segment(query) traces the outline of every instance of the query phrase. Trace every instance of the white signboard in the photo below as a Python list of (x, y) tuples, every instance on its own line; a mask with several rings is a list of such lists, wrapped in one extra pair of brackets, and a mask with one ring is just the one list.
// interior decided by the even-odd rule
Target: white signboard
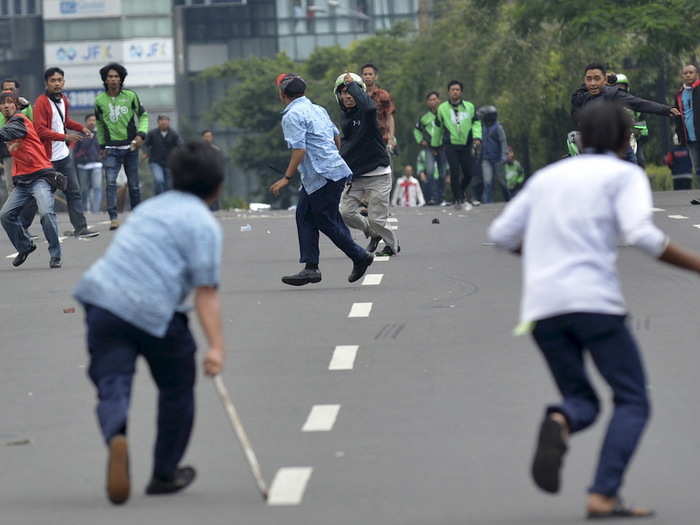
[(43, 18), (46, 20), (57, 20), (83, 18), (95, 18), (121, 16), (121, 0), (43, 0)]
[[(175, 76), (174, 65), (171, 63), (143, 63), (141, 64), (127, 64), (128, 75), (125, 82), (125, 87), (149, 86), (170, 86), (175, 85)], [(94, 88), (103, 84), (97, 67), (87, 65), (62, 67), (65, 73), (65, 90), (80, 90), (88, 88)]]
[(56, 66), (60, 67), (78, 65), (103, 65), (114, 60), (127, 66), (131, 64), (167, 62), (173, 63), (174, 59), (173, 38), (138, 38), (140, 39), (49, 43), (45, 45), (45, 62), (47, 66)]

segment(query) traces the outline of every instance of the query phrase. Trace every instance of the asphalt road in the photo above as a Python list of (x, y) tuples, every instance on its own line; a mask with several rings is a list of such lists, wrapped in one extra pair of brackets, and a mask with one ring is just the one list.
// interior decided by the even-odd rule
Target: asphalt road
[[(146, 497), (142, 494), (150, 473), (156, 398), (146, 367), (141, 362), (132, 401), (129, 437), (133, 486), (131, 499), (125, 507), (113, 508), (104, 497), (105, 451), (94, 419), (94, 391), (85, 374), (86, 357), (82, 311), (69, 294), (84, 269), (105, 250), (112, 234), (101, 224), (102, 236), (94, 240), (64, 240), (64, 269), (49, 270), (45, 243), (17, 270), (5, 256), (14, 252), (5, 235), (0, 233), (0, 410), (0, 525), (182, 524), (399, 525), (515, 524), (564, 525), (583, 522), (585, 493), (610, 406), (596, 427), (574, 438), (565, 466), (563, 491), (557, 498), (540, 494), (527, 474), (535, 435), (544, 405), (557, 397), (539, 354), (528, 337), (514, 337), (520, 289), (519, 260), (484, 244), (486, 227), (501, 207), (486, 205), (464, 214), (438, 208), (395, 211), (402, 250), (398, 258), (372, 265), (368, 273), (384, 275), (378, 285), (348, 284), (349, 261), (324, 239), (322, 249), (323, 283), (302, 288), (285, 287), (279, 276), (298, 270), (296, 233), (291, 213), (220, 214), (225, 233), (222, 293), (228, 358), (224, 377), (254, 445), (268, 483), (284, 468), (304, 467), (308, 482), (275, 489), (292, 504), (267, 505), (260, 498), (212, 385), (203, 376), (198, 384), (196, 429), (185, 461), (198, 467), (199, 479), (184, 493), (169, 497)], [(654, 524), (697, 525), (700, 505), (697, 495), (700, 461), (697, 313), (700, 308), (700, 284), (695, 276), (663, 266), (630, 248), (622, 248), (620, 262), (631, 325), (645, 355), (654, 407), (653, 418), (623, 490), (629, 502), (652, 506), (660, 513)], [(688, 206), (688, 192), (656, 194), (657, 223), (681, 244), (700, 250), (700, 209)], [(372, 303), (367, 317), (348, 318), (354, 303)], [(332, 364), (352, 369), (328, 370)], [(106, 217), (90, 217), (93, 225)]]

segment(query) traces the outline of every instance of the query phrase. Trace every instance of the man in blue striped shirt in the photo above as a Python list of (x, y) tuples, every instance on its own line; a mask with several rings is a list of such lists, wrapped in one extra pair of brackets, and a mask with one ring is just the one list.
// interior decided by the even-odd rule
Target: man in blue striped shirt
[(353, 241), (352, 237), (339, 212), (340, 199), (351, 171), (338, 152), (339, 132), (323, 107), (313, 104), (305, 95), (306, 84), (300, 76), (282, 73), (276, 79), (280, 100), (286, 106), (283, 112), (282, 125), (285, 140), (292, 153), (288, 166), (283, 177), (269, 188), (276, 196), (289, 183), (296, 171), (300, 170), (302, 186), (296, 212), (296, 219), (300, 248), (300, 262), (306, 265), (299, 273), (282, 277), (282, 282), (289, 285), (300, 286), (321, 281), (321, 273), (319, 269), (319, 231), (323, 232), (331, 241), (353, 261), (353, 268), (348, 278), (351, 283), (361, 279), (374, 257)]

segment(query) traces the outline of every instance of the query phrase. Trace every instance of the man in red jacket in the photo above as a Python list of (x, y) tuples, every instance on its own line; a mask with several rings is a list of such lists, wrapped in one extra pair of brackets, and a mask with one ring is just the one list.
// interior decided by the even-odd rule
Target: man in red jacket
[[(69, 118), (69, 102), (63, 91), (65, 82), (63, 70), (57, 67), (51, 67), (45, 71), (44, 76), (46, 87), (46, 93), (38, 97), (34, 104), (33, 124), (46, 152), (47, 157), (51, 160), (54, 169), (62, 173), (67, 181), (67, 187), (64, 192), (67, 203), (70, 221), (74, 229), (73, 235), (85, 238), (95, 237), (100, 234), (88, 229), (83, 207), (75, 164), (70, 155), (69, 145), (81, 140), (82, 136), (76, 133), (68, 133), (68, 130), (76, 131), (88, 137), (92, 137), (92, 133), (87, 127)], [(26, 217), (27, 209), (21, 214)]]
[(36, 248), (19, 219), (21, 209), (30, 202), (35, 202), (41, 217), (41, 223), (49, 248), (51, 268), (61, 268), (61, 249), (56, 218), (54, 211), (54, 198), (49, 178), (53, 171), (53, 167), (31, 121), (24, 115), (18, 111), (19, 102), (17, 92), (13, 90), (0, 92), (0, 110), (6, 119), (6, 125), (0, 129), (0, 141), (5, 143), (13, 159), (13, 190), (0, 211), (0, 222), (7, 233), (10, 240), (18, 252), (12, 263), (16, 267), (24, 263), (27, 258)]
[[(677, 133), (680, 145), (687, 147), (692, 163), (692, 176), (700, 176), (700, 75), (695, 65), (687, 64), (682, 71), (683, 85), (676, 95), (675, 105), (681, 113), (677, 120)], [(692, 199), (690, 204), (699, 205), (700, 200)]]

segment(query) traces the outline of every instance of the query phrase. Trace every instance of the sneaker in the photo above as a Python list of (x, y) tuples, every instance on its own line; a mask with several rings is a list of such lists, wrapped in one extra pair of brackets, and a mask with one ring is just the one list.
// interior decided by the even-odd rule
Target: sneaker
[(473, 207), (477, 207), (480, 206), (481, 202), (482, 201), (476, 200), (472, 200), (471, 203)]
[(361, 278), (365, 273), (368, 267), (374, 262), (374, 257), (371, 253), (366, 258), (360, 262), (354, 262), (352, 271), (347, 280), (351, 283), (355, 282)]
[(321, 282), (322, 278), (320, 270), (316, 269), (302, 269), (299, 273), (292, 275), (282, 277), (282, 282), (289, 285), (296, 286), (302, 286), (311, 283), (316, 283)]
[(110, 224), (110, 231), (117, 230), (120, 224), (118, 220), (119, 219), (111, 219)]
[(473, 207), (473, 205), (466, 201), (461, 205), (461, 209), (464, 211), (470, 211)]
[(94, 238), (100, 235), (100, 233), (89, 229), (88, 227), (84, 227), (84, 228), (78, 231), (75, 231), (74, 235), (77, 237), (85, 239)]
[(368, 253), (373, 253), (375, 252), (377, 248), (379, 243), (382, 239), (381, 237), (376, 237), (372, 236), (370, 242), (366, 249)]
[(24, 252), (19, 252), (15, 258), (13, 259), (12, 264), (15, 268), (23, 264), (31, 253), (36, 250), (36, 244), (32, 243), (28, 251)]
[(184, 467), (178, 467), (172, 479), (163, 479), (153, 476), (146, 489), (146, 494), (151, 495), (161, 495), (174, 493), (183, 490), (193, 482), (196, 477), (196, 470), (192, 467), (186, 466)]
[(107, 472), (106, 489), (108, 498), (113, 504), (117, 505), (125, 503), (128, 499), (130, 494), (130, 487), (128, 447), (126, 436), (120, 434), (113, 437), (109, 443), (109, 456), (107, 468)]
[(390, 245), (385, 245), (382, 251), (379, 252), (375, 255), (380, 256), (393, 256), (397, 255), (400, 251), (400, 246), (397, 246), (396, 252)]
[(691, 205), (700, 205), (700, 200), (696, 199), (692, 199), (690, 202)]
[(60, 257), (50, 257), (49, 267), (53, 269), (57, 269), (62, 267), (62, 262)]

